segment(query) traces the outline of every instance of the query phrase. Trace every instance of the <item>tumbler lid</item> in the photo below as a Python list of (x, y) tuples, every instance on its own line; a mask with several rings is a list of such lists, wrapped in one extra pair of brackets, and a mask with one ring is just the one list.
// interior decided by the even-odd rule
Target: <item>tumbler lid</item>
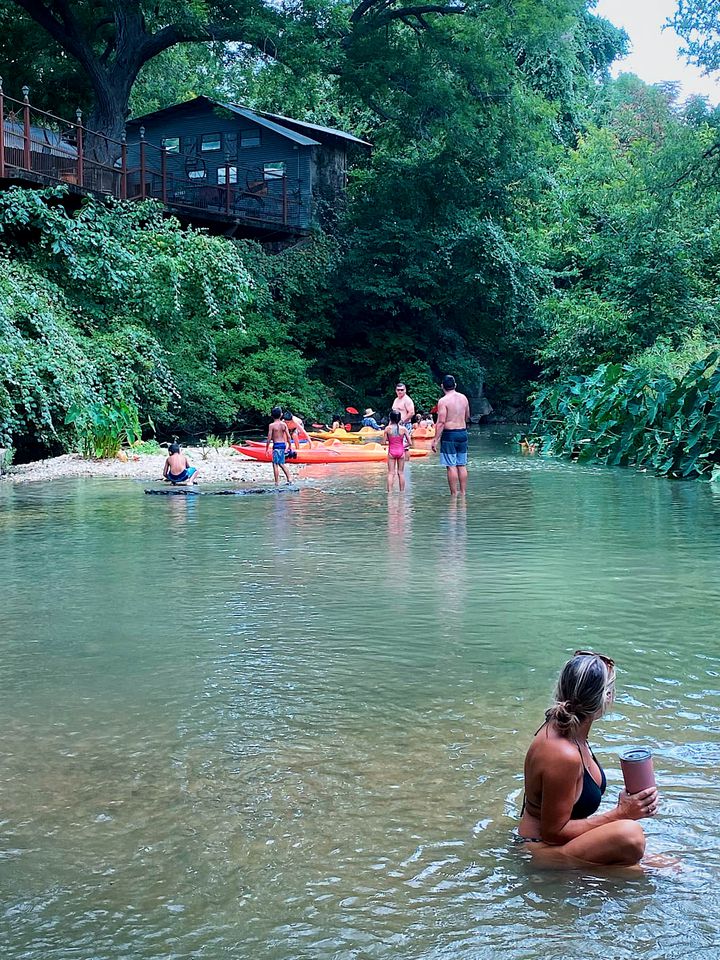
[(648, 748), (636, 747), (627, 750), (621, 754), (621, 760), (628, 762), (639, 762), (651, 758), (652, 754)]

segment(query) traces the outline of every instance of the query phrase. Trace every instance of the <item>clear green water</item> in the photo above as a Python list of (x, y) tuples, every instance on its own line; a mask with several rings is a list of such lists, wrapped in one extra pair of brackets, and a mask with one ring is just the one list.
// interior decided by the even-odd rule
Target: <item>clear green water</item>
[[(487, 432), (474, 442), (468, 505), (450, 503), (437, 462), (413, 463), (405, 501), (382, 491), (383, 466), (307, 470), (300, 493), (274, 497), (180, 499), (144, 496), (142, 483), (84, 481), (0, 488), (0, 727), (0, 941), (3, 960), (391, 958), (518, 958), (717, 958), (720, 954), (720, 649), (718, 645), (720, 498), (710, 487), (515, 455), (504, 437)], [(620, 668), (617, 710), (592, 730), (596, 752), (607, 768), (611, 798), (620, 786), (617, 755), (628, 743), (652, 746), (664, 798), (662, 816), (648, 825), (649, 849), (681, 856), (683, 871), (634, 879), (539, 872), (509, 841), (520, 799), (522, 759), (562, 660), (578, 646), (612, 654)]]

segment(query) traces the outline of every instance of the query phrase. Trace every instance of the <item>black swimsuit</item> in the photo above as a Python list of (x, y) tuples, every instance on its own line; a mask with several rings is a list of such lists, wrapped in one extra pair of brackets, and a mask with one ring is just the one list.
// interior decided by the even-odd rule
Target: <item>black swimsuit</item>
[(603, 769), (598, 762), (593, 752), (589, 747), (591, 755), (601, 774), (601, 781), (598, 785), (585, 765), (580, 746), (576, 741), (583, 766), (583, 784), (581, 792), (571, 811), (570, 820), (586, 819), (597, 811), (607, 785), (606, 776)]
[[(573, 741), (578, 748), (583, 768), (583, 781), (581, 793), (573, 806), (570, 816), (571, 820), (586, 819), (597, 811), (607, 786), (606, 775), (596, 758), (592, 750), (588, 745), (593, 760), (597, 765), (601, 775), (600, 785), (595, 781), (585, 764), (581, 749), (577, 741)], [(541, 842), (539, 838), (525, 838), (518, 835), (518, 839), (524, 842)], [(524, 797), (521, 813), (521, 818), (526, 808), (526, 800)], [(539, 731), (542, 727), (536, 731), (536, 736)]]

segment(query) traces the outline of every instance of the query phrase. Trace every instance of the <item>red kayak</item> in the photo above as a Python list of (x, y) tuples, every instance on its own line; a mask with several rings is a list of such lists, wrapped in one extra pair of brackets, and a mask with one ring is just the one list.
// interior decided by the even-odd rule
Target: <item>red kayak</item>
[[(287, 462), (302, 464), (321, 463), (325, 464), (338, 463), (373, 462), (386, 460), (388, 449), (377, 443), (370, 443), (362, 445), (347, 445), (335, 439), (314, 445), (308, 449), (307, 445), (301, 445), (296, 457)], [(236, 451), (255, 460), (268, 463), (272, 461), (272, 450), (268, 451), (264, 442), (259, 443), (250, 441), (243, 445), (232, 445)], [(430, 451), (411, 449), (410, 454), (412, 458), (428, 456)]]

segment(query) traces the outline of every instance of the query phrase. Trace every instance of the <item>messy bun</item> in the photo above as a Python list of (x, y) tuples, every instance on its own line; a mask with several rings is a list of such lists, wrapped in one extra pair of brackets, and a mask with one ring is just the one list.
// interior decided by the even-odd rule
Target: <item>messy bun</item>
[(575, 738), (579, 726), (585, 721), (602, 713), (607, 703), (607, 693), (612, 681), (608, 668), (600, 657), (592, 654), (579, 654), (567, 661), (559, 677), (555, 692), (553, 704), (546, 713), (546, 721), (554, 723), (559, 733), (571, 739)]

